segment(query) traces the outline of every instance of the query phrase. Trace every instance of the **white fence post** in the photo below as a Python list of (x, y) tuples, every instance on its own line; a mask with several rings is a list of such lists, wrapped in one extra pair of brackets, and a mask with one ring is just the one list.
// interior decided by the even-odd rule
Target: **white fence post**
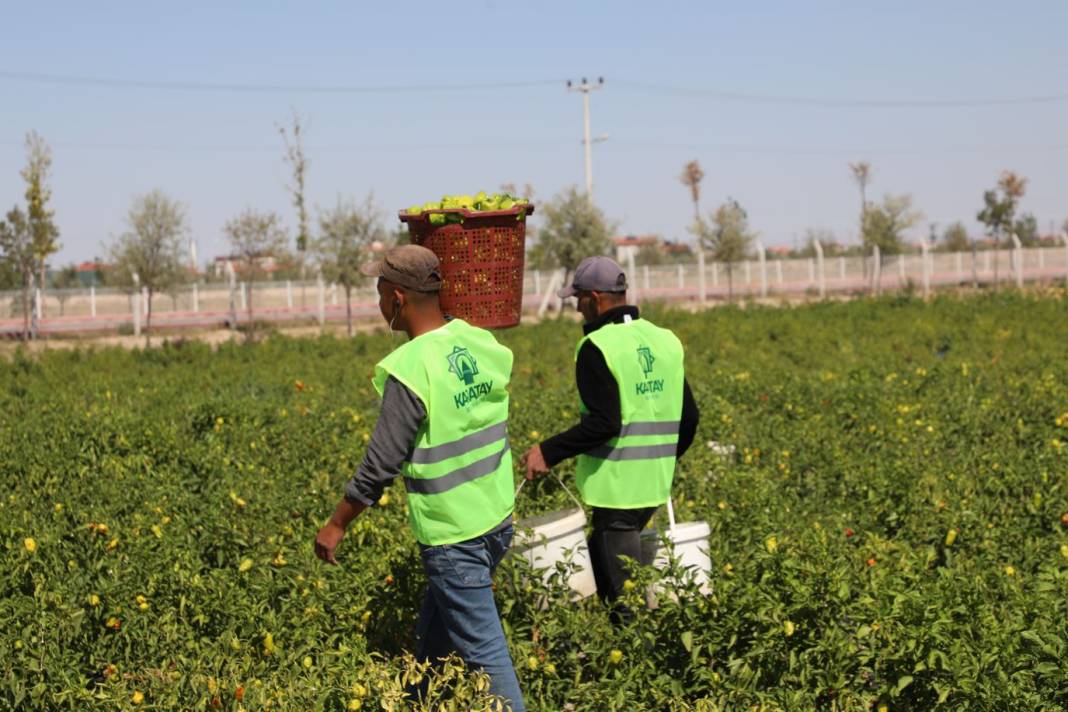
[(1065, 256), (1065, 269), (1066, 267), (1065, 276), (1066, 280), (1068, 280), (1068, 231), (1062, 233), (1061, 238), (1064, 244)]
[(759, 241), (756, 243), (758, 256), (760, 279), (760, 293), (762, 298), (768, 297), (768, 284), (766, 258), (766, 251), (763, 245)]
[(819, 240), (814, 239), (813, 243), (816, 253), (816, 257), (818, 280), (818, 290), (820, 299), (824, 299), (826, 294), (825, 272), (824, 255), (822, 246)]
[(1010, 236), (1013, 244), (1013, 264), (1015, 279), (1018, 288), (1022, 290), (1023, 284), (1023, 261), (1022, 244), (1017, 235), (1013, 232)]
[(318, 321), (320, 326), (325, 325), (325, 285), (321, 271), (317, 275), (317, 293)]
[(97, 317), (96, 302), (96, 297), (95, 286), (91, 284), (90, 289), (90, 305), (91, 317)]
[(706, 268), (705, 255), (703, 250), (699, 250), (698, 255), (698, 283), (699, 301), (703, 306), (706, 302), (707, 297), (706, 282)]
[(199, 293), (198, 284), (194, 282), (192, 286), (192, 290), (193, 312), (199, 312)]
[(881, 294), (881, 253), (878, 244), (873, 245), (873, 267), (872, 271), (873, 285), (873, 290), (876, 295)]
[(627, 251), (627, 265), (628, 283), (633, 291), (633, 302), (637, 305), (643, 296), (637, 288), (637, 274), (634, 255), (634, 251)]
[(286, 281), (286, 288), (287, 308), (292, 309), (293, 307), (293, 300), (292, 281), (288, 279)]
[(924, 299), (928, 299), (930, 295), (930, 280), (929, 255), (929, 246), (926, 239), (921, 239), (922, 278), (923, 280), (923, 293)]

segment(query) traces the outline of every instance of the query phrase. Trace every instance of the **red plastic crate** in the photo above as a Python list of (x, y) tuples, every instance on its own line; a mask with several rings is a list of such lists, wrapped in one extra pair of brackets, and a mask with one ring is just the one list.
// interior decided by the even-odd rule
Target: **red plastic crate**
[[(440, 294), (441, 308), (448, 314), (484, 328), (508, 328), (519, 324), (523, 295), (526, 219), (535, 210), (531, 204), (523, 204), (507, 210), (482, 212), (463, 209), (440, 209), (412, 215), (403, 210), (399, 214), (400, 220), (408, 225), (412, 243), (426, 247), (435, 253), (441, 262), (443, 284)], [(430, 224), (430, 214), (462, 214), (464, 222), (439, 225)]]

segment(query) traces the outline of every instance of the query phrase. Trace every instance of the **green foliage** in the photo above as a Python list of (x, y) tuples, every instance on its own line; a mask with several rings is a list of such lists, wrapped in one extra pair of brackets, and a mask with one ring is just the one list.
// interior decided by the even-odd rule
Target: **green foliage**
[(867, 247), (878, 246), (882, 257), (901, 253), (903, 245), (903, 232), (917, 225), (922, 218), (922, 213), (913, 210), (911, 195), (885, 195), (882, 204), (871, 204), (865, 209), (864, 216), (863, 238)]
[(59, 231), (54, 221), (54, 211), (49, 208), (51, 197), (51, 190), (48, 184), (52, 163), (51, 149), (40, 135), (33, 131), (26, 135), (25, 143), (28, 162), (20, 173), (26, 184), (27, 217), (33, 253), (36, 260), (40, 284), (44, 282), (46, 259), (59, 250)]
[(957, 221), (947, 226), (943, 232), (942, 245), (946, 251), (953, 252), (964, 252), (971, 249), (971, 242), (968, 236), (967, 230), (961, 222)]
[(150, 326), (154, 296), (175, 286), (187, 276), (183, 266), (184, 245), (183, 240), (188, 234), (188, 224), (185, 206), (158, 189), (134, 198), (126, 218), (128, 228), (109, 246), (109, 257), (114, 266), (110, 274), (110, 282), (128, 290), (147, 289), (148, 299), (148, 317), (146, 332)]
[(346, 298), (348, 333), (352, 335), (351, 289), (366, 279), (360, 272), (361, 265), (370, 260), (374, 243), (383, 244), (389, 237), (382, 223), (381, 215), (374, 205), (373, 198), (369, 195), (362, 204), (339, 199), (335, 207), (322, 213), (319, 220), (319, 237), (313, 245), (319, 259), (324, 278), (342, 285)]
[(746, 258), (751, 249), (755, 234), (749, 227), (747, 213), (735, 199), (729, 197), (726, 202), (719, 206), (708, 221), (699, 218), (695, 224), (694, 231), (702, 249), (709, 251), (713, 260), (725, 264), (728, 278), (728, 295), (733, 297), (733, 266)]
[[(709, 522), (712, 594), (702, 597), (681, 570), (640, 570), (627, 599), (635, 619), (618, 630), (595, 598), (572, 603), (562, 586), (566, 565), (546, 584), (510, 556), (495, 575), (496, 599), (530, 710), (688, 710), (1063, 709), (1068, 678), (1068, 530), (1065, 473), (1068, 469), (1068, 333), (1048, 327), (1066, 318), (1065, 298), (1006, 294), (923, 302), (899, 299), (648, 315), (676, 332), (687, 349), (686, 371), (703, 416), (697, 441), (679, 465), (673, 490), (677, 518)], [(432, 675), (436, 699), (459, 710), (488, 708), (484, 681), (453, 663), (434, 673), (407, 657), (425, 581), (417, 546), (409, 533), (403, 484), (354, 522), (338, 551), (341, 567), (327, 567), (313, 557), (312, 540), (363, 455), (379, 405), (369, 381), (374, 363), (392, 348), (385, 333), (348, 340), (269, 338), (253, 345), (176, 342), (149, 350), (59, 350), (0, 364), (0, 452), (6, 487), (0, 502), (0, 707), (15, 709), (135, 709), (191, 709), (349, 709), (399, 709), (405, 683)], [(500, 333), (515, 354), (509, 434), (516, 453), (580, 417), (573, 379), (564, 372), (582, 330), (553, 321)], [(516, 504), (519, 518), (570, 506), (568, 497), (551, 478), (525, 486)], [(647, 585), (664, 585), (653, 611), (642, 605)], [(707, 447), (709, 440), (736, 445), (732, 457)]]
[(1013, 232), (1025, 247), (1039, 246), (1039, 233), (1037, 220), (1032, 213), (1025, 213), (1015, 220), (1013, 226)]
[(30, 294), (37, 262), (33, 247), (32, 232), (26, 214), (16, 205), (7, 214), (5, 219), (0, 221), (0, 279), (6, 287), (14, 287), (21, 290), (19, 310), (24, 322), (23, 339), (29, 336), (29, 323), (31, 310), (30, 301)]
[(611, 233), (615, 226), (606, 219), (601, 210), (589, 200), (587, 196), (572, 186), (542, 206), (542, 223), (537, 233), (537, 241), (530, 249), (531, 263), (538, 267), (564, 267), (566, 274), (570, 274), (584, 258), (599, 255), (608, 255), (612, 253)]

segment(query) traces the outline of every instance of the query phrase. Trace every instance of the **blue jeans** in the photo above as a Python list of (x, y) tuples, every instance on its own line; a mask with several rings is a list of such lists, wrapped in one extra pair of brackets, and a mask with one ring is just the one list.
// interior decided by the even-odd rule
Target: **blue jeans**
[(507, 646), (491, 588), (491, 575), (507, 551), (513, 536), (513, 526), (454, 544), (421, 547), (421, 555), (429, 583), (416, 630), (418, 645), (417, 657), (422, 660), (437, 660), (455, 651), (471, 668), (480, 668), (490, 677), (490, 691), (510, 701), (513, 712), (523, 712), (525, 708), (514, 667)]

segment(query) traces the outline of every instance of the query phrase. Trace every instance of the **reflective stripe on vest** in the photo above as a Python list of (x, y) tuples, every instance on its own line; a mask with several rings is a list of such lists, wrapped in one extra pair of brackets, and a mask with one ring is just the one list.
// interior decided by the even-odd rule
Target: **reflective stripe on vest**
[[(619, 435), (603, 445), (579, 456), (577, 461), (576, 482), (585, 500), (589, 505), (620, 509), (656, 506), (667, 501), (673, 476), (682, 408), (682, 395), (684, 375), (682, 346), (675, 335), (641, 318), (622, 324), (608, 324), (587, 335), (576, 348), (576, 358), (583, 344), (588, 341), (601, 352), (619, 388), (622, 426)], [(580, 403), (580, 409), (586, 413), (585, 404)]]
[[(413, 452), (412, 464), (436, 462), (459, 457), (498, 440), (503, 440), (503, 445), (497, 452), (439, 476), (431, 478), (417, 478), (405, 476), (405, 487), (410, 492), (425, 494), (437, 494), (448, 491), (462, 484), (497, 471), (510, 447), (507, 437), (506, 423), (500, 423), (456, 441), (432, 448), (420, 448)], [(423, 457), (438, 457), (433, 460), (417, 460), (416, 456)]]
[(514, 502), (512, 460), (507, 433), (508, 391), (512, 365), (512, 352), (498, 343), (490, 332), (471, 326), (459, 319), (409, 341), (382, 360), (376, 368), (375, 386), (381, 392), (388, 377), (395, 377), (419, 398), (428, 413), (420, 427), (409, 459), (401, 469), (408, 494), (409, 520), (417, 540), (428, 546), (461, 542), (489, 531), (512, 513)]

